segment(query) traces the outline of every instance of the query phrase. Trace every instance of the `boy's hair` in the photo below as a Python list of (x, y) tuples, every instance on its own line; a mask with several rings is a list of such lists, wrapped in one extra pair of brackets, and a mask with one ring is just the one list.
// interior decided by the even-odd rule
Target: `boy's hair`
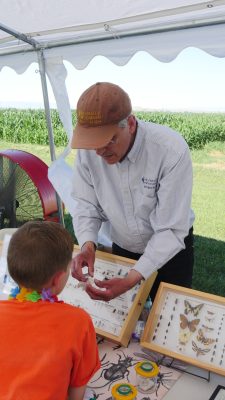
[(42, 288), (56, 272), (66, 270), (72, 258), (73, 246), (73, 242), (72, 238), (66, 229), (58, 223), (46, 221), (32, 221), (24, 224), (13, 234), (9, 244), (7, 259), (9, 272), (12, 278), (21, 286), (37, 290)]

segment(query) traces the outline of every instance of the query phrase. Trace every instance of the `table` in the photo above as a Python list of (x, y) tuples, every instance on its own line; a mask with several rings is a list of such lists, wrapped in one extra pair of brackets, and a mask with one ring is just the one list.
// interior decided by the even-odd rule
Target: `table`
[[(141, 347), (138, 341), (131, 340), (127, 348), (122, 347), (99, 337), (98, 340), (98, 345), (102, 367), (91, 380), (88, 386), (86, 393), (85, 400), (95, 399), (102, 400), (111, 400), (111, 389), (114, 384), (122, 382), (129, 382), (134, 385), (136, 384), (136, 375), (134, 367), (136, 363), (142, 360), (148, 360), (165, 364), (169, 366), (160, 365), (160, 373), (158, 377), (157, 391), (150, 394), (144, 394), (138, 393), (137, 400), (208, 400), (218, 385), (225, 386), (225, 377), (210, 372), (210, 381), (203, 379), (208, 377), (207, 371), (189, 365), (177, 360), (173, 360), (169, 357), (164, 357), (162, 362), (162, 355)], [(106, 379), (110, 366), (117, 369), (119, 365), (121, 373), (123, 368), (126, 372), (121, 379), (113, 380)], [(169, 367), (172, 361), (173, 368)], [(179, 368), (179, 371), (174, 368)]]
[[(140, 360), (145, 360), (157, 361), (163, 357), (146, 349), (142, 349), (138, 341), (131, 340), (127, 348), (98, 337), (98, 346), (102, 365), (101, 369), (97, 372), (88, 385), (88, 388), (86, 392), (85, 400), (95, 399), (102, 400), (110, 400), (111, 396), (111, 389), (114, 384), (126, 382), (136, 385), (136, 377), (135, 366)], [(138, 393), (137, 400), (159, 400), (163, 398), (168, 391), (182, 375), (182, 373), (162, 365), (160, 368), (160, 373), (158, 377), (157, 390), (151, 394), (146, 394)], [(112, 371), (116, 371), (113, 376)]]
[[(167, 393), (163, 399), (164, 400), (208, 400), (214, 391), (217, 385), (225, 386), (225, 377), (212, 373), (210, 375), (210, 381), (205, 380), (201, 378), (191, 375), (187, 373), (183, 373), (181, 377)], [(206, 371), (200, 370), (200, 369), (189, 366), (186, 371), (197, 374), (201, 374), (202, 376), (206, 376)]]

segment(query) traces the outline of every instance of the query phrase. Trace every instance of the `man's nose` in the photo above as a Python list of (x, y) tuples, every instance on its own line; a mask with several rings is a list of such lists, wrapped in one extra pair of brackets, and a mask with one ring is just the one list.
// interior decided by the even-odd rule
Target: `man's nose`
[(105, 147), (100, 147), (102, 148), (95, 149), (97, 155), (101, 155), (99, 156), (103, 155), (104, 151), (105, 151)]

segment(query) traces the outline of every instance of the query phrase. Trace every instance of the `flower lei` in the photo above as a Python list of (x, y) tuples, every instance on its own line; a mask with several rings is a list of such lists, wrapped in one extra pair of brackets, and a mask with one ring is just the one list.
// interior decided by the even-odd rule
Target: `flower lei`
[(59, 298), (55, 295), (51, 295), (51, 289), (42, 289), (42, 290), (41, 294), (36, 291), (22, 287), (20, 288), (17, 286), (11, 290), (10, 294), (8, 298), (10, 300), (17, 300), (21, 302), (29, 301), (33, 302), (44, 301), (48, 301), (52, 303), (55, 302), (62, 303), (64, 302), (57, 299)]

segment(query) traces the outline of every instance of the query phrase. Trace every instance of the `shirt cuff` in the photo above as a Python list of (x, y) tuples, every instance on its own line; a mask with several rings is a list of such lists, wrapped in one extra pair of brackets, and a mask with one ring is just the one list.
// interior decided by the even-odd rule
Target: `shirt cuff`
[(141, 274), (145, 280), (149, 278), (152, 274), (154, 272), (157, 270), (157, 267), (151, 266), (150, 263), (149, 258), (144, 255), (142, 255), (139, 260), (138, 260), (133, 268)]
[(82, 248), (82, 247), (86, 242), (90, 241), (94, 243), (97, 249), (98, 241), (98, 235), (95, 234), (90, 232), (86, 232), (83, 234), (78, 237), (77, 237), (80, 248)]

